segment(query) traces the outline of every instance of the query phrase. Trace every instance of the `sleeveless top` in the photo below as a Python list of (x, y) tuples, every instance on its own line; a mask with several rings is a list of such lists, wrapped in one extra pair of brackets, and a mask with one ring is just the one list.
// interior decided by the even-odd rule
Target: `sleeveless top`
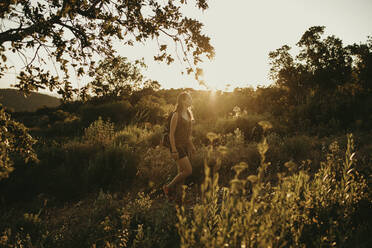
[[(178, 113), (178, 117), (177, 124), (175, 132), (175, 143), (176, 147), (184, 146), (188, 144), (191, 133), (191, 126), (192, 122), (193, 121), (184, 119), (180, 114), (181, 113)], [(188, 114), (191, 119), (189, 112)]]

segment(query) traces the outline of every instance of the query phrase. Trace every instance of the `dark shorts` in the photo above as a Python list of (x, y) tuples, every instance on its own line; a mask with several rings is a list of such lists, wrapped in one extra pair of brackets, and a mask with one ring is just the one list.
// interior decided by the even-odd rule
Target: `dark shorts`
[(187, 156), (190, 157), (190, 152), (189, 154), (188, 150), (186, 146), (178, 146), (180, 147), (176, 147), (178, 154), (178, 159), (181, 159)]

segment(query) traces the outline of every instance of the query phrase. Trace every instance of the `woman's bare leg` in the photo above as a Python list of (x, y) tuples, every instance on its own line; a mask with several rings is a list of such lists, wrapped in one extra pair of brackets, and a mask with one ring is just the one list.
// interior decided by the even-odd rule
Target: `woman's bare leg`
[(182, 185), (187, 177), (191, 175), (192, 173), (192, 167), (190, 162), (188, 156), (186, 156), (176, 161), (176, 162), (178, 169), (178, 173), (174, 179), (167, 185), (169, 188), (173, 187), (177, 185)]

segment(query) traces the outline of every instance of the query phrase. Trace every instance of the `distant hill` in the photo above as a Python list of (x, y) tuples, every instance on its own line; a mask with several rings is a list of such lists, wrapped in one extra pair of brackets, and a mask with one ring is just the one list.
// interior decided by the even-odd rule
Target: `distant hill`
[(15, 89), (0, 89), (0, 103), (4, 106), (17, 112), (22, 111), (34, 111), (44, 106), (49, 107), (55, 107), (60, 105), (60, 99), (55, 97), (44, 94), (38, 93), (31, 93), (28, 97), (24, 97), (22, 93)]

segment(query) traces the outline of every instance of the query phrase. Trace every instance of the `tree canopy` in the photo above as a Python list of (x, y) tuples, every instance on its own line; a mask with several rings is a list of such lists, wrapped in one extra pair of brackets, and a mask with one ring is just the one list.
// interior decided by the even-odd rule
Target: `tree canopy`
[[(142, 64), (131, 64), (124, 58), (116, 56), (115, 41), (125, 46), (132, 46), (136, 43), (143, 43), (149, 40), (156, 40), (158, 44), (158, 51), (154, 51), (154, 59), (169, 64), (173, 62), (176, 56), (184, 63), (187, 73), (194, 72), (197, 77), (200, 70), (197, 66), (205, 57), (210, 58), (214, 56), (214, 50), (210, 43), (210, 38), (202, 33), (202, 23), (185, 15), (183, 8), (190, 4), (183, 0), (176, 1), (136, 0), (12, 0), (0, 2), (0, 79), (10, 67), (8, 58), (11, 53), (19, 54), (24, 66), (17, 77), (18, 81), (16, 87), (27, 93), (41, 89), (57, 90), (66, 99), (71, 99), (74, 93), (79, 91), (71, 84), (70, 78), (71, 70), (75, 70), (78, 76), (87, 74), (94, 79), (91, 85), (97, 95), (109, 94), (114, 95), (120, 95), (125, 90), (129, 79), (136, 83), (142, 80), (142, 75), (138, 69)], [(24, 152), (29, 155), (23, 157), (28, 161), (29, 156), (34, 157), (32, 150), (33, 139), (28, 135), (25, 127), (21, 124), (12, 120), (8, 114), (0, 106), (0, 151), (0, 179), (8, 176), (13, 169), (14, 157), (22, 157)], [(208, 8), (207, 0), (196, 0), (196, 9), (204, 10)], [(157, 82), (147, 82), (152, 87), (156, 87)], [(101, 70), (112, 70), (110, 75)], [(95, 61), (104, 58), (97, 66)], [(113, 84), (113, 78), (121, 80)], [(176, 48), (174, 52), (171, 43)], [(118, 70), (118, 65), (124, 67)], [(112, 66), (117, 62), (116, 68)]]
[[(7, 57), (9, 52), (17, 53), (23, 60), (24, 68), (18, 75), (19, 82), (15, 86), (27, 92), (36, 91), (41, 88), (57, 89), (66, 98), (71, 98), (71, 93), (75, 90), (72, 86), (69, 77), (71, 68), (75, 69), (78, 75), (83, 75), (95, 66), (95, 56), (109, 57), (115, 54), (114, 42), (119, 41), (121, 45), (130, 46), (150, 40), (158, 40), (158, 51), (154, 51), (154, 59), (170, 64), (174, 61), (175, 56), (185, 63), (185, 68), (188, 73), (199, 72), (197, 65), (206, 57), (211, 58), (214, 54), (214, 50), (210, 43), (210, 38), (202, 33), (202, 23), (185, 15), (183, 9), (188, 3), (184, 0), (175, 1), (135, 0), (40, 0), (36, 1), (18, 0), (11, 0), (0, 4), (0, 54), (2, 58), (0, 65), (0, 78), (8, 68)], [(207, 0), (196, 0), (196, 9), (204, 10), (208, 8)], [(52, 71), (44, 66), (52, 61), (55, 65), (56, 70)], [(171, 48), (171, 43), (177, 48), (175, 53)]]
[(91, 73), (93, 75), (95, 75), (93, 80), (87, 85), (87, 88), (91, 88), (94, 94), (99, 97), (113, 97), (113, 98), (125, 95), (129, 95), (132, 90), (138, 88), (144, 79), (144, 77), (141, 72), (141, 68), (146, 67), (143, 61), (138, 60), (133, 63), (129, 62), (126, 57), (117, 56), (119, 57), (109, 57), (104, 60), (100, 61)]
[[(370, 118), (371, 105), (370, 101), (371, 97), (372, 83), (371, 71), (372, 59), (372, 40), (370, 36), (365, 44), (355, 44), (344, 46), (341, 40), (334, 36), (323, 37), (325, 26), (314, 26), (305, 31), (298, 43), (299, 53), (295, 57), (291, 55), (289, 46), (285, 45), (269, 54), (271, 66), (271, 76), (274, 81), (276, 86), (284, 90), (281, 101), (283, 106), (299, 107), (299, 112), (297, 118), (291, 118), (297, 121), (301, 119), (310, 120), (314, 123), (327, 122), (331, 119), (338, 120), (343, 127), (348, 127), (352, 122)], [(288, 112), (296, 113), (293, 110)]]
[(271, 76), (275, 81), (276, 85), (288, 89), (292, 101), (297, 104), (302, 103), (306, 100), (305, 97), (311, 93), (313, 95), (326, 95), (341, 90), (347, 85), (353, 85), (360, 90), (370, 91), (370, 83), (365, 77), (370, 69), (370, 63), (372, 51), (372, 43), (369, 39), (366, 44), (343, 46), (342, 41), (333, 35), (322, 39), (325, 27), (323, 26), (316, 26), (308, 29), (302, 36), (297, 45), (300, 49), (299, 54), (294, 58), (289, 52), (291, 48), (287, 44), (269, 54), (271, 61)]

